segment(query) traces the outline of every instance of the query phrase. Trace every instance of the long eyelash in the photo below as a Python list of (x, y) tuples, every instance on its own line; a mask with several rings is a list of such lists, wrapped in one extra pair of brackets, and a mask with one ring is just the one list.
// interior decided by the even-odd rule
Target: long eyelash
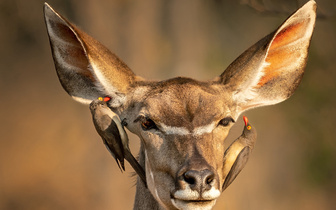
[(134, 121), (134, 123), (136, 123), (145, 119), (146, 119), (148, 118), (142, 115), (138, 116)]

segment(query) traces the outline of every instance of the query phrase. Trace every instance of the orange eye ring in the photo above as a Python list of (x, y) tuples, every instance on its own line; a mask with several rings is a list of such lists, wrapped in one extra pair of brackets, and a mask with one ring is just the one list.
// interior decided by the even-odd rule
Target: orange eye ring
[(103, 98), (101, 97), (98, 98), (99, 101), (103, 101)]
[(247, 126), (247, 130), (251, 130), (252, 127), (251, 126)]

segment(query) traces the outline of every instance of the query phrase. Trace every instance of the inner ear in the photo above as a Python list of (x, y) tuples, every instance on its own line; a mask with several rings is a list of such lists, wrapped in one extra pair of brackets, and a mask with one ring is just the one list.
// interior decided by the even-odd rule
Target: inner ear
[(99, 42), (71, 23), (59, 14), (46, 3), (45, 4), (44, 11), (46, 24), (51, 46), (56, 69), (59, 79), (65, 91), (76, 100), (83, 103), (89, 103), (93, 100), (103, 96), (110, 96), (111, 98), (109, 105), (114, 107), (118, 107), (124, 104), (126, 99), (126, 95), (134, 85), (138, 81), (142, 80), (131, 71), (123, 61)]
[(316, 13), (316, 2), (310, 1), (292, 15), (275, 31), (262, 39), (247, 50), (232, 63), (224, 72), (220, 77), (220, 82), (225, 85), (228, 91), (232, 91), (232, 98), (238, 105), (241, 111), (256, 107), (274, 104), (284, 101), (292, 95), (298, 86), (302, 78), (308, 55), (308, 50), (313, 31), (315, 25)]
[(258, 85), (260, 87), (264, 86), (268, 82), (273, 80), (279, 77), (284, 74), (292, 74), (293, 69), (302, 70), (296, 73), (300, 76), (303, 74), (303, 70), (307, 56), (308, 47), (305, 47), (306, 43), (304, 42), (310, 41), (310, 34), (306, 32), (312, 30), (307, 30), (309, 27), (309, 19), (296, 22), (286, 24), (279, 28), (279, 31), (275, 35), (269, 47), (265, 61), (265, 66), (263, 70), (263, 77), (259, 80)]

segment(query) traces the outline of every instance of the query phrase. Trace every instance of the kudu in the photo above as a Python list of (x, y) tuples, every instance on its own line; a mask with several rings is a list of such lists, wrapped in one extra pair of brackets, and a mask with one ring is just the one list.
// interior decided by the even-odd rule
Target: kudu
[(224, 141), (228, 134), (229, 130), (242, 112), (252, 108), (279, 103), (290, 97), (298, 86), (303, 75), (307, 59), (308, 50), (316, 19), (316, 3), (311, 0), (294, 13), (276, 30), (259, 41), (244, 52), (219, 76), (210, 81), (203, 82), (188, 78), (179, 77), (163, 81), (148, 81), (135, 75), (122, 60), (97, 41), (72, 24), (52, 9), (49, 5), (45, 3), (45, 18), (54, 60), (59, 79), (63, 87), (72, 98), (82, 103), (88, 104), (93, 100), (101, 96), (107, 96), (111, 98), (109, 105), (110, 109), (119, 116), (128, 130), (136, 134), (141, 139), (141, 146), (139, 154), (139, 163), (145, 170), (148, 189), (138, 177), (134, 209), (211, 209), (222, 192), (225, 178), (224, 165), (226, 167)]

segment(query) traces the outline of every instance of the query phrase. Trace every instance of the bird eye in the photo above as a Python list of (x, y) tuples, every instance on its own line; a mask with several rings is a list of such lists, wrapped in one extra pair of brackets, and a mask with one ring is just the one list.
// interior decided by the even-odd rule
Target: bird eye
[(144, 120), (141, 124), (142, 129), (146, 131), (152, 129), (157, 129), (157, 128), (156, 124), (150, 119), (148, 118)]
[(226, 117), (222, 119), (219, 123), (219, 125), (227, 127), (225, 126), (227, 126), (232, 122), (234, 122), (234, 120), (230, 117)]

